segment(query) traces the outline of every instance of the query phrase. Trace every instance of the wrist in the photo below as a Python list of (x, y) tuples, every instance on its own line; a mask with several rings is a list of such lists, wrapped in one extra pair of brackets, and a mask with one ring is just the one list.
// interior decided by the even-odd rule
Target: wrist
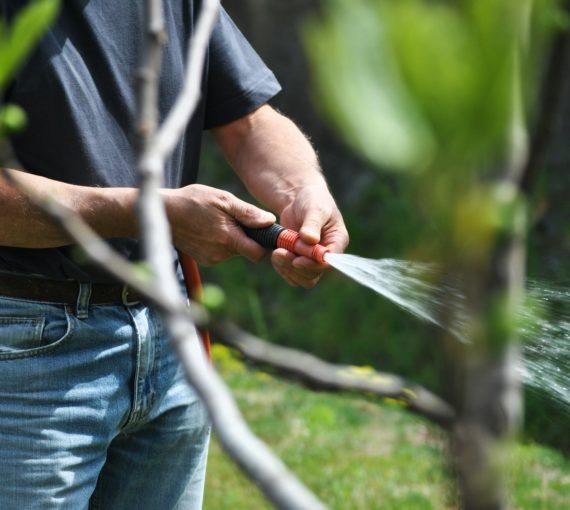
[(309, 179), (305, 181), (297, 183), (289, 188), (284, 190), (279, 191), (279, 190), (274, 193), (275, 201), (275, 209), (280, 216), (283, 210), (293, 203), (301, 194), (305, 195), (309, 193), (323, 196), (323, 193), (330, 194), (327, 183), (322, 175), (319, 178)]
[(180, 189), (163, 188), (159, 192), (161, 196), (164, 204), (167, 217), (172, 229), (178, 223), (176, 219), (179, 215), (180, 207), (181, 209), (180, 198)]
[(295, 182), (287, 182), (269, 189), (270, 193), (266, 192), (264, 197), (260, 197), (263, 203), (279, 214), (281, 214), (285, 208), (292, 204), (300, 195), (309, 192), (313, 190), (317, 193), (329, 192), (327, 184), (322, 174), (308, 176), (301, 180), (295, 180)]
[(135, 188), (91, 188), (92, 195), (87, 212), (83, 215), (88, 222), (105, 238), (134, 238), (138, 237), (137, 200), (139, 191)]

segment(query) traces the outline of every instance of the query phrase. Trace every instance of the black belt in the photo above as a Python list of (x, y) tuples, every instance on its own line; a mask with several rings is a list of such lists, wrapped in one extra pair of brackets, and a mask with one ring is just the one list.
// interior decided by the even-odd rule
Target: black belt
[[(0, 272), (0, 296), (70, 305), (76, 305), (79, 294), (80, 284), (75, 281), (61, 281), (23, 275)], [(143, 296), (125, 285), (92, 283), (89, 304), (119, 304), (128, 305), (146, 301)]]

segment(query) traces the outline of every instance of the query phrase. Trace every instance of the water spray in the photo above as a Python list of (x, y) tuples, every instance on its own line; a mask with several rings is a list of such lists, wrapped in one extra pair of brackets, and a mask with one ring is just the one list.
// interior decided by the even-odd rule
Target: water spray
[[(325, 247), (319, 244), (312, 246), (302, 241), (299, 232), (274, 224), (268, 227), (256, 229), (241, 226), (248, 236), (266, 249), (284, 248), (293, 253), (310, 258), (326, 266), (334, 268), (358, 283), (373, 290), (420, 319), (447, 329), (460, 341), (468, 341), (463, 334), (467, 319), (463, 294), (459, 284), (441, 284), (437, 276), (442, 270), (435, 264), (389, 259), (370, 260), (353, 255), (332, 253)], [(561, 309), (554, 318), (542, 319), (528, 316), (533, 312), (524, 306), (519, 311), (519, 332), (523, 340), (524, 364), (519, 370), (525, 382), (532, 387), (546, 391), (570, 411), (570, 341), (570, 315)], [(530, 295), (544, 307), (553, 302), (568, 303), (570, 299), (570, 289), (555, 290), (528, 280), (527, 285)], [(441, 323), (441, 317), (450, 313), (454, 317), (451, 324)]]
[(242, 227), (247, 236), (265, 248), (270, 249), (283, 248), (298, 255), (308, 257), (322, 264), (326, 264), (325, 256), (330, 250), (321, 244), (310, 245), (302, 241), (299, 233), (276, 223), (268, 227), (262, 228), (250, 228), (243, 226)]

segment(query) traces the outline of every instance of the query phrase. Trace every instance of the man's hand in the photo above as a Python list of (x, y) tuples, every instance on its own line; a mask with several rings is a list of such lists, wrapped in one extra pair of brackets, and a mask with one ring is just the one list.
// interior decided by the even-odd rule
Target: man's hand
[(212, 265), (237, 255), (241, 255), (253, 261), (259, 261), (263, 256), (266, 250), (245, 235), (238, 223), (253, 228), (261, 228), (273, 224), (276, 220), (274, 215), (239, 199), (230, 193), (214, 188), (196, 184), (179, 189), (162, 191), (165, 198), (167, 213), (171, 224), (174, 243), (179, 250), (190, 255), (203, 265)]
[[(342, 252), (348, 244), (348, 235), (341, 215), (328, 189), (316, 154), (309, 141), (294, 123), (266, 104), (249, 114), (233, 122), (214, 129), (213, 134), (229, 162), (250, 192), (259, 202), (280, 213), (280, 221), (283, 226), (300, 231), (302, 240), (309, 244), (323, 243), (333, 251)], [(321, 265), (304, 257), (298, 257), (284, 250), (276, 250), (272, 257), (273, 266), (288, 283), (309, 288), (316, 285), (325, 268)]]
[[(349, 237), (340, 212), (326, 186), (324, 183), (308, 185), (300, 189), (289, 205), (284, 208), (280, 216), (280, 223), (285, 227), (299, 231), (302, 240), (311, 245), (321, 243), (332, 251), (339, 253), (344, 251), (348, 244)], [(276, 271), (291, 285), (312, 288), (317, 284), (326, 267), (308, 258), (296, 255), (284, 249), (276, 249), (272, 255), (272, 263)]]

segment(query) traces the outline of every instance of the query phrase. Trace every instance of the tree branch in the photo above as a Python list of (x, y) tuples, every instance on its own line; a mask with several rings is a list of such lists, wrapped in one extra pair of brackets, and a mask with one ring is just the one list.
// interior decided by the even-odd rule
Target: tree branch
[(170, 295), (162, 292), (151, 283), (146, 266), (133, 264), (117, 252), (94, 231), (82, 218), (53, 198), (41, 196), (32, 189), (12, 176), (5, 168), (0, 167), (0, 175), (9, 183), (30, 199), (33, 204), (48, 215), (83, 251), (90, 260), (106, 271), (118, 281), (123, 282), (143, 296), (151, 304), (156, 307), (162, 312), (180, 315), (193, 324), (200, 326), (207, 325), (207, 312), (201, 307), (188, 308), (186, 304), (178, 302)]
[(123, 281), (164, 314), (175, 315), (189, 324), (211, 329), (219, 342), (236, 349), (249, 360), (275, 369), (286, 377), (298, 379), (311, 387), (331, 391), (345, 391), (369, 393), (380, 397), (402, 399), (410, 410), (429, 419), (445, 428), (450, 427), (454, 414), (453, 408), (439, 397), (419, 386), (409, 384), (397, 375), (375, 372), (365, 373), (352, 370), (346, 366), (334, 365), (303, 352), (271, 344), (240, 329), (237, 325), (225, 320), (215, 320), (198, 302), (192, 302), (190, 307), (174, 302), (168, 294), (164, 294), (149, 282), (148, 274), (144, 268), (137, 267), (112, 250), (92, 229), (73, 213), (53, 199), (45, 199), (12, 178), (7, 171), (0, 169), (6, 180), (23, 192), (55, 221), (85, 253), (92, 262), (102, 267), (118, 280)]
[[(281, 461), (258, 439), (251, 433), (226, 386), (207, 360), (196, 334), (194, 323), (207, 324), (207, 317), (197, 305), (187, 310), (175, 275), (168, 223), (159, 191), (162, 185), (165, 160), (177, 143), (194, 111), (199, 99), (205, 53), (219, 6), (218, 0), (203, 0), (204, 9), (199, 19), (188, 54), (187, 78), (182, 92), (163, 127), (159, 129), (157, 106), (160, 68), (164, 31), (161, 0), (146, 0), (145, 8), (147, 27), (139, 83), (139, 119), (137, 125), (139, 140), (139, 167), (141, 186), (139, 209), (145, 256), (151, 272), (151, 277), (119, 255), (77, 216), (53, 200), (31, 195), (32, 200), (58, 222), (91, 259), (103, 267), (119, 280), (124, 282), (141, 293), (165, 315), (170, 337), (179, 355), (189, 381), (193, 385), (206, 407), (222, 445), (230, 455), (279, 509), (323, 509), (324, 505), (290, 473)], [(399, 396), (406, 392), (404, 386), (398, 393), (398, 378), (383, 386), (388, 396)], [(329, 388), (337, 384), (350, 390), (349, 376), (328, 377)], [(382, 386), (357, 382), (352, 387), (379, 393)], [(227, 324), (217, 333), (227, 342), (236, 331)], [(12, 179), (8, 172), (4, 172), (5, 176), (21, 189), (21, 184)]]
[[(161, 59), (163, 23), (162, 0), (147, 0), (146, 19), (148, 30), (142, 62), (143, 76), (140, 85), (140, 126), (141, 144), (139, 156), (139, 172), (141, 180), (141, 190), (139, 198), (139, 213), (146, 260), (152, 270), (156, 289), (178, 301), (183, 301), (174, 269), (172, 245), (169, 225), (163, 201), (160, 195), (166, 159), (183, 134), (199, 100), (206, 52), (219, 7), (219, 0), (204, 0), (194, 34), (191, 39), (184, 87), (164, 126), (155, 135), (158, 95), (158, 80)], [(208, 361), (195, 329), (179, 316), (166, 313), (166, 325), (172, 342), (177, 351), (189, 382), (195, 389), (206, 407), (214, 428), (224, 449), (261, 489), (267, 498), (281, 509), (325, 509), (323, 505), (248, 428), (229, 390)]]
[(272, 344), (258, 338), (227, 321), (218, 321), (209, 326), (219, 342), (236, 349), (248, 360), (276, 369), (279, 373), (301, 381), (311, 387), (331, 391), (345, 391), (367, 393), (382, 397), (398, 399), (406, 403), (410, 410), (429, 419), (445, 428), (449, 428), (455, 416), (453, 408), (439, 397), (422, 387), (408, 384), (401, 377), (391, 374), (360, 370), (356, 367), (331, 364), (305, 352)]
[[(521, 2), (521, 10), (526, 9), (527, 14), (518, 29), (518, 37), (513, 37), (511, 82), (512, 88), (509, 150), (501, 174), (494, 185), (513, 192), (496, 196), (494, 206), (510, 206), (514, 212), (509, 223), (497, 229), (484, 257), (477, 263), (455, 262), (459, 267), (463, 266), (464, 285), (471, 342), (453, 362), (459, 374), (457, 416), (451, 436), (451, 449), (453, 453), (463, 508), (467, 510), (502, 510), (508, 507), (507, 487), (505, 468), (505, 443), (514, 437), (522, 422), (522, 384), (519, 376), (521, 357), (518, 333), (513, 320), (523, 301), (525, 273), (525, 214), (522, 208), (517, 208), (517, 200), (529, 159), (529, 139), (524, 113), (522, 60), (525, 48), (530, 44), (532, 2)], [(497, 320), (498, 313), (510, 318), (510, 327), (506, 327)]]
[[(12, 178), (9, 173), (2, 170), (7, 180), (24, 193), (56, 222), (85, 253), (90, 260), (105, 269), (118, 280), (125, 282), (170, 319), (174, 318), (181, 333), (197, 324), (209, 328), (216, 334), (217, 341), (235, 348), (250, 360), (274, 368), (286, 376), (298, 379), (312, 387), (331, 391), (347, 391), (369, 393), (377, 396), (401, 399), (407, 404), (410, 410), (429, 419), (445, 428), (449, 428), (454, 416), (454, 410), (440, 398), (423, 388), (415, 385), (407, 385), (399, 376), (374, 372), (365, 374), (344, 366), (333, 365), (303, 352), (270, 344), (242, 330), (231, 322), (214, 320), (200, 304), (193, 302), (190, 308), (175, 303), (168, 294), (164, 294), (149, 282), (147, 272), (135, 266), (114, 251), (84, 221), (55, 200), (43, 198)], [(239, 412), (234, 404), (229, 406), (211, 387), (213, 401), (219, 401), (217, 408), (221, 421), (228, 420), (228, 412), (233, 415), (229, 421), (234, 424), (241, 420), (234, 414)], [(177, 335), (177, 346), (184, 351), (183, 356), (198, 360), (202, 354), (194, 352), (196, 339)], [(191, 370), (202, 372), (203, 366)], [(212, 377), (200, 373), (197, 377)], [(242, 441), (243, 437), (239, 436), (234, 441)], [(233, 459), (237, 454), (230, 453)]]
[(220, 5), (219, 0), (203, 0), (201, 12), (195, 31), (191, 39), (188, 51), (185, 79), (183, 88), (174, 106), (159, 130), (149, 150), (159, 158), (167, 158), (172, 152), (183, 135), (189, 120), (198, 104), (201, 95), (202, 75), (206, 52), (218, 13)]
[[(521, 181), (521, 189), (526, 195), (530, 193), (535, 182), (538, 174), (544, 165), (547, 152), (553, 137), (559, 129), (561, 118), (561, 112), (560, 107), (568, 82), (566, 77), (568, 56), (570, 51), (570, 30), (566, 29), (557, 34), (553, 43), (548, 62), (542, 88), (541, 103), (531, 141), (529, 156), (524, 169)], [(566, 10), (570, 10), (567, 5)]]

